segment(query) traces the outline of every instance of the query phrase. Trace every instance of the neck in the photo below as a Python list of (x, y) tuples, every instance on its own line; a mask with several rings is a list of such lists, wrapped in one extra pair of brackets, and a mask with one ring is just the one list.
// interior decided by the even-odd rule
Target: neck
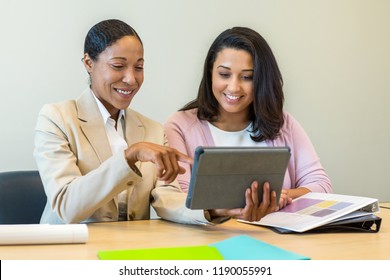
[(232, 132), (236, 131), (240, 131), (244, 129), (248, 126), (250, 121), (247, 115), (248, 114), (231, 114), (233, 113), (223, 114), (221, 112), (216, 121), (211, 122), (213, 125), (222, 130)]
[(119, 110), (117, 111), (110, 112), (111, 118), (117, 122), (119, 115)]

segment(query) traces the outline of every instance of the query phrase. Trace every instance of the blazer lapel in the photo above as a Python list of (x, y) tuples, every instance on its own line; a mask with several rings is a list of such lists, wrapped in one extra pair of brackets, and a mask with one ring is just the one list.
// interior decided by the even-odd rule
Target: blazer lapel
[(126, 120), (124, 126), (125, 135), (125, 139), (128, 145), (129, 146), (130, 146), (135, 143), (140, 142), (144, 140), (145, 133), (145, 129), (143, 124), (137, 116), (137, 115), (133, 110), (129, 109), (127, 109), (125, 118)]
[(78, 111), (78, 117), (82, 123), (81, 128), (91, 146), (92, 146), (101, 163), (106, 160), (112, 156), (111, 148), (108, 140), (104, 125), (103, 120), (95, 99), (91, 92), (89, 88), (83, 92), (83, 93), (80, 97), (76, 102)]

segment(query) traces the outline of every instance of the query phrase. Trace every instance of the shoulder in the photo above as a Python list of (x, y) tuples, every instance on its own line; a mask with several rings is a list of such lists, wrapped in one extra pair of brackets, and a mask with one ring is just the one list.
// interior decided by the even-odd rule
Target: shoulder
[(80, 121), (88, 121), (97, 118), (101, 117), (101, 115), (90, 91), (91, 90), (86, 90), (76, 99), (71, 99), (54, 103), (46, 104), (41, 108), (39, 115), (39, 119), (42, 120), (43, 118), (49, 120), (58, 124), (61, 123), (71, 125)]
[(298, 125), (299, 125), (298, 121), (288, 112), (284, 111), (283, 115), (284, 119), (284, 123), (281, 129), (281, 132), (284, 133), (290, 132)]
[(36, 122), (35, 129), (37, 131), (48, 131), (53, 134), (66, 133), (71, 125), (72, 126), (78, 123), (77, 118), (77, 109), (75, 100), (62, 101), (64, 102), (46, 104), (42, 107), (40, 111)]
[(299, 124), (295, 118), (288, 112), (284, 111), (283, 114), (284, 121), (283, 125), (280, 129), (279, 131), (279, 135), (273, 140), (277, 145), (280, 145), (288, 143), (292, 141), (294, 133), (295, 133), (296, 129)]
[(197, 123), (199, 123), (199, 119), (197, 117), (197, 109), (195, 108), (196, 109), (192, 109), (184, 111), (178, 111), (172, 114), (167, 120), (165, 124), (166, 127), (172, 126), (189, 127), (190, 127)]
[[(89, 88), (86, 88), (82, 93), (77, 99), (71, 99), (58, 102), (44, 105), (41, 110), (41, 113), (52, 114), (63, 114), (69, 116), (69, 115), (73, 116), (73, 115), (77, 116), (81, 111), (85, 111), (87, 115), (92, 112), (96, 111), (97, 106)], [(96, 108), (91, 108), (91, 105), (94, 105)]]
[(39, 115), (42, 115), (53, 118), (61, 116), (71, 116), (76, 115), (77, 111), (76, 101), (74, 100), (66, 100), (68, 101), (64, 101), (56, 103), (45, 104), (41, 109)]
[(284, 112), (284, 123), (281, 129), (280, 130), (279, 136), (274, 140), (277, 142), (281, 141), (280, 142), (288, 145), (299, 144), (303, 144), (307, 142), (308, 141), (308, 137), (305, 131), (299, 122), (290, 113), (286, 112)]
[(150, 128), (152, 127), (157, 128), (161, 128), (162, 130), (162, 124), (132, 109), (128, 108), (126, 111), (126, 117), (127, 119), (130, 118), (137, 123), (138, 123), (138, 125), (144, 126)]

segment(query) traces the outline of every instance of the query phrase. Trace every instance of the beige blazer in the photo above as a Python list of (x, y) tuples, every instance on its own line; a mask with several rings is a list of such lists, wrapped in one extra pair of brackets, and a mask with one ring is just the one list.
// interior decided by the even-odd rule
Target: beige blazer
[[(128, 166), (123, 153), (112, 155), (108, 139), (106, 135), (103, 119), (91, 91), (87, 88), (78, 99), (43, 106), (39, 114), (35, 130), (35, 142), (34, 155), (45, 189), (48, 200), (41, 219), (41, 223), (70, 223), (112, 221), (118, 221), (118, 207), (117, 194), (128, 188), (128, 206), (129, 220), (150, 219), (150, 202), (160, 217), (177, 222), (195, 224), (204, 224), (208, 223), (204, 216), (204, 211), (190, 211), (184, 205), (186, 194), (182, 193), (176, 181), (170, 185), (163, 185), (163, 182), (157, 180), (155, 166), (151, 163), (137, 163), (140, 172), (140, 176)], [(160, 124), (128, 108), (125, 115), (124, 129), (125, 139), (129, 146), (136, 142), (143, 141), (151, 142), (163, 145), (167, 144), (165, 134)]]

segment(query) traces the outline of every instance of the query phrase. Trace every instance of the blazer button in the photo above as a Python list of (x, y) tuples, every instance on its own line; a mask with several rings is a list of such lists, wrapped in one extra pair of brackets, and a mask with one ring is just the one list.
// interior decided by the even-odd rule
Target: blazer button
[(135, 183), (132, 181), (131, 181), (127, 182), (128, 187), (129, 186), (131, 186)]

